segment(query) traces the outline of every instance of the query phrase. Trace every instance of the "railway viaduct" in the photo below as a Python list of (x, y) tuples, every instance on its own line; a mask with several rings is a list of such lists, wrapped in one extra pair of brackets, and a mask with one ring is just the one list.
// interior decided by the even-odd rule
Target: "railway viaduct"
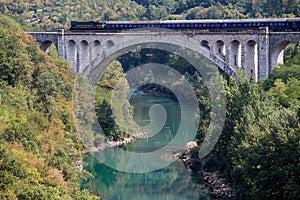
[(239, 30), (211, 32), (207, 31), (171, 31), (160, 29), (146, 30), (141, 30), (115, 33), (103, 32), (65, 32), (63, 29), (56, 32), (29, 32), (40, 45), (42, 50), (47, 51), (52, 43), (56, 46), (59, 56), (71, 61), (75, 71), (80, 72), (88, 76), (91, 81), (95, 82), (104, 70), (107, 65), (113, 60), (135, 46), (146, 44), (167, 44), (178, 46), (178, 48), (186, 48), (199, 53), (211, 61), (217, 66), (228, 74), (233, 76), (235, 71), (239, 68), (243, 69), (256, 80), (268, 77), (271, 70), (275, 68), (277, 64), (283, 62), (283, 52), (288, 43), (297, 43), (300, 39), (300, 32), (272, 32), (265, 28), (254, 30)]

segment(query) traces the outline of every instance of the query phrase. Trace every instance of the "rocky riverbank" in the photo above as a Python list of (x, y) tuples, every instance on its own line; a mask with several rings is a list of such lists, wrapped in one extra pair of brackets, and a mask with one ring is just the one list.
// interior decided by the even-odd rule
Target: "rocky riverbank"
[(99, 152), (116, 147), (122, 146), (134, 141), (139, 137), (145, 136), (148, 133), (142, 132), (140, 132), (134, 135), (135, 136), (130, 136), (126, 138), (123, 138), (119, 140), (114, 141), (110, 141), (104, 142), (99, 145), (96, 148), (95, 146), (87, 148), (86, 153), (92, 153)]
[(192, 165), (193, 165), (192, 159), (190, 155), (190, 151), (197, 146), (197, 142), (189, 142), (186, 147), (178, 156), (183, 162), (189, 171), (193, 171), (196, 174), (200, 176), (207, 186), (209, 186), (216, 199), (225, 200), (233, 200), (235, 199), (235, 195), (234, 191), (232, 187), (226, 183), (225, 179), (219, 178), (218, 174), (220, 173), (218, 172), (207, 172), (201, 169), (196, 170)]

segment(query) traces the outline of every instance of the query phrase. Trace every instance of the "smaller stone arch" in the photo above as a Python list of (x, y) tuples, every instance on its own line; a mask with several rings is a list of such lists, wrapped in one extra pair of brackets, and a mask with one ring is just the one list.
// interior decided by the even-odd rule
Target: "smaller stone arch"
[(249, 77), (253, 77), (255, 81), (257, 81), (258, 75), (258, 47), (257, 42), (253, 40), (250, 40), (246, 43), (245, 48), (245, 69)]
[(238, 40), (234, 40), (230, 43), (229, 54), (229, 65), (232, 66), (233, 69), (236, 70), (241, 67), (241, 44)]
[(226, 49), (224, 41), (220, 40), (217, 40), (214, 46), (214, 53), (220, 56), (224, 59), (225, 57), (225, 53)]
[(93, 47), (100, 46), (101, 44), (102, 43), (98, 40), (94, 40), (93, 43)]
[(112, 40), (108, 40), (106, 43), (107, 48), (112, 48), (110, 47), (114, 46), (114, 42)]
[(46, 41), (41, 42), (40, 48), (42, 48), (40, 49), (47, 53), (49, 52), (50, 48), (51, 45), (54, 44), (56, 48), (57, 51), (57, 45), (51, 41), (50, 40), (46, 40)]
[(92, 59), (94, 59), (101, 54), (101, 42), (99, 40), (95, 40), (93, 41), (92, 50)]
[(74, 67), (76, 72), (78, 72), (79, 68), (78, 61), (78, 51), (76, 42), (73, 40), (69, 40), (67, 43), (67, 47), (68, 51), (66, 53), (66, 58), (70, 61), (72, 62), (73, 67)]
[(208, 41), (206, 40), (202, 40), (200, 44), (200, 45), (208, 50), (210, 50), (210, 46)]
[(271, 58), (271, 70), (272, 70), (279, 64), (283, 64), (284, 62), (284, 51), (286, 47), (289, 43), (292, 43), (289, 41), (285, 40), (281, 42), (280, 42), (271, 53), (272, 53)]
[[(79, 45), (79, 66), (84, 67), (88, 66), (90, 61), (90, 60), (89, 56), (90, 58), (89, 44), (86, 40), (82, 40)], [(81, 71), (84, 69), (79, 69), (79, 71)]]

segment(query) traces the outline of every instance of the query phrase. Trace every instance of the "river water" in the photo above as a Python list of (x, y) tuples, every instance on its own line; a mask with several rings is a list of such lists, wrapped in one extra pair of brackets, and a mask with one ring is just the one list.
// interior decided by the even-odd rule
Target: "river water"
[[(143, 173), (129, 173), (121, 172), (106, 166), (90, 155), (89, 155), (84, 158), (85, 169), (94, 175), (94, 178), (85, 183), (85, 187), (86, 187), (101, 195), (101, 199), (108, 200), (186, 200), (209, 199), (208, 195), (208, 189), (200, 183), (197, 183), (197, 178), (193, 178), (191, 172), (187, 170), (181, 160), (177, 160), (166, 167), (153, 172)], [(166, 121), (162, 129), (155, 136), (145, 139), (139, 139), (125, 146), (126, 151), (143, 152), (150, 152), (160, 148), (169, 143), (175, 135), (181, 119), (180, 114), (180, 107), (178, 102), (169, 98), (156, 97), (147, 94), (133, 96), (130, 101), (130, 102), (134, 109), (134, 121), (141, 126), (149, 125), (149, 108), (153, 105), (158, 104), (164, 107), (167, 115)], [(191, 109), (187, 106), (183, 106), (181, 109)]]

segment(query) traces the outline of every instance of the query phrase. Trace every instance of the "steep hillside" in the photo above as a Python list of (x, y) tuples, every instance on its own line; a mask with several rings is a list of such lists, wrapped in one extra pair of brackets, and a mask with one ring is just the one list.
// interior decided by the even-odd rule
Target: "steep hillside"
[(82, 146), (74, 128), (71, 109), (72, 84), (73, 78), (70, 72), (70, 65), (65, 61), (60, 59), (52, 52), (51, 57), (42, 52), (30, 36), (23, 34), (19, 25), (7, 17), (0, 15), (0, 199), (15, 200), (15, 199), (30, 200), (78, 199), (83, 200), (99, 199), (79, 189), (79, 180), (84, 177), (88, 177), (88, 173), (84, 171), (79, 172), (76, 168), (76, 161), (81, 159)]

